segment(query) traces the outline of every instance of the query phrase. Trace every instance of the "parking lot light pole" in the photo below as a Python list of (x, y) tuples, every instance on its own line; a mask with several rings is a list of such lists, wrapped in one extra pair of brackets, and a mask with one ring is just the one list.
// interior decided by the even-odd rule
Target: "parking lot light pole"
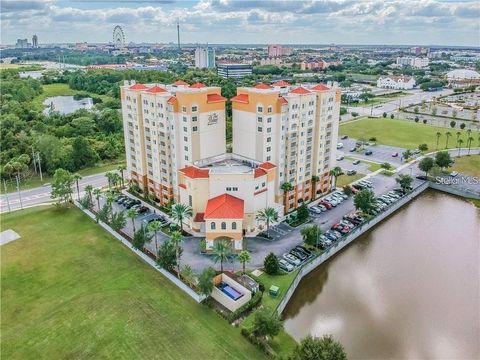
[(21, 199), (21, 194), (19, 186), (19, 177), (18, 175), (16, 176), (17, 190), (20, 202), (21, 209), (23, 209), (22, 198)]

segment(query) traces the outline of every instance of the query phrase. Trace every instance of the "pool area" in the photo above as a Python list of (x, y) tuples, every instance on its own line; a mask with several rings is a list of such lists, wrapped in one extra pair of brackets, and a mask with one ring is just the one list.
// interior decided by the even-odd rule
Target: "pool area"
[(241, 293), (234, 288), (227, 284), (223, 282), (218, 286), (221, 291), (232, 299), (236, 301), (237, 300), (244, 296), (245, 295)]

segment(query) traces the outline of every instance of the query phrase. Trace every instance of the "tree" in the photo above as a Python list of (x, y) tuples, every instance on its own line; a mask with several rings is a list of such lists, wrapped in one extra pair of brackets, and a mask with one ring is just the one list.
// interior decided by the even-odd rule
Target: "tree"
[(402, 153), (403, 160), (404, 158), (406, 162), (412, 155), (412, 154), (411, 150), (408, 149)]
[(102, 192), (100, 188), (95, 188), (93, 191), (93, 195), (94, 195), (97, 201), (97, 211), (101, 210), (100, 209), (100, 199)]
[(180, 245), (183, 241), (183, 237), (181, 232), (177, 231), (173, 231), (175, 232), (172, 232), (170, 242), (171, 240), (173, 247), (174, 245), (176, 260), (177, 270), (177, 274), (179, 277), (180, 273), (180, 258), (181, 254), (183, 251)]
[(265, 222), (267, 227), (267, 237), (269, 237), (269, 231), (270, 223), (278, 220), (278, 213), (274, 208), (268, 207), (258, 212), (256, 219)]
[(56, 169), (51, 186), (52, 190), (51, 191), (51, 199), (58, 199), (59, 203), (65, 203), (71, 200), (72, 194), (72, 186), (74, 181), (72, 174), (68, 170), (60, 169)]
[(246, 250), (242, 250), (244, 251), (241, 251), (238, 257), (240, 262), (242, 264), (243, 270), (244, 275), (245, 273), (245, 269), (246, 263), (250, 262), (251, 261), (251, 257), (250, 253)]
[(424, 152), (428, 150), (428, 145), (425, 143), (421, 144), (418, 147), (419, 150)]
[(123, 189), (124, 187), (124, 171), (126, 170), (126, 166), (124, 164), (120, 164), (122, 165), (119, 165), (117, 169), (120, 173), (121, 177), (121, 183)]
[[(452, 113), (452, 118), (456, 119), (458, 114), (457, 110), (453, 110)], [(452, 127), (454, 127), (453, 125)]]
[(348, 196), (349, 196), (353, 195), (353, 191), (351, 187), (348, 185), (346, 185), (342, 188), (344, 193)]
[(80, 200), (79, 191), (79, 180), (83, 179), (82, 178), (82, 176), (80, 174), (76, 173), (72, 175), (73, 182), (74, 180), (76, 184), (77, 194), (77, 200)]
[(72, 143), (71, 160), (73, 164), (74, 169), (79, 169), (83, 167), (89, 166), (93, 166), (96, 162), (98, 158), (98, 155), (92, 147), (87, 139), (81, 136), (75, 138)]
[(213, 268), (209, 267), (204, 269), (201, 273), (198, 278), (198, 282), (197, 287), (200, 293), (206, 296), (210, 295), (212, 291), (214, 286), (213, 281), (213, 277), (215, 276), (216, 272)]
[(385, 112), (384, 111), (382, 115), (384, 119), (385, 118), (386, 118), (388, 114)]
[(374, 209), (374, 206), (375, 196), (372, 190), (364, 189), (355, 194), (354, 201), (354, 205), (357, 210), (361, 210), (363, 212), (367, 214), (371, 214)]
[(93, 202), (92, 194), (93, 190), (93, 186), (89, 184), (85, 186), (85, 191), (87, 194), (90, 200), (90, 204), (94, 203)]
[(155, 243), (155, 256), (158, 256), (158, 232), (161, 231), (162, 227), (161, 223), (158, 221), (151, 221), (153, 222), (149, 223), (147, 227), (148, 231), (152, 232), (154, 233)]
[(132, 223), (133, 231), (134, 235), (136, 233), (135, 222), (136, 216), (137, 218), (137, 213), (135, 209), (128, 209), (127, 212), (127, 218), (131, 219)]
[(446, 142), (445, 147), (447, 150), (448, 146), (449, 138), (453, 135), (449, 132), (447, 132), (445, 133), (446, 137)]
[(145, 243), (149, 242), (151, 238), (149, 234), (144, 225), (143, 224), (139, 230), (140, 231), (135, 232), (133, 237), (132, 246), (136, 249), (142, 250), (145, 244)]
[(420, 107), (416, 106), (414, 108), (414, 113), (417, 114), (419, 113), (419, 108)]
[(433, 168), (434, 164), (435, 164), (433, 159), (429, 157), (425, 157), (420, 161), (418, 165), (419, 169), (425, 172), (425, 176), (428, 176), (428, 172)]
[(191, 217), (193, 213), (193, 211), (191, 207), (187, 205), (180, 203), (176, 203), (171, 207), (170, 211), (170, 215), (175, 222), (176, 220), (183, 233), (183, 220)]
[(296, 346), (291, 360), (347, 360), (347, 356), (343, 346), (337, 341), (335, 341), (331, 335), (325, 335), (321, 338), (309, 336), (301, 340), (300, 344)]
[(115, 199), (115, 196), (113, 192), (111, 191), (107, 192), (106, 192), (105, 196), (106, 202), (110, 208), (110, 210), (113, 214), (113, 203)]
[(160, 247), (158, 254), (157, 262), (160, 265), (165, 269), (169, 271), (172, 271), (177, 264), (176, 259), (176, 253), (175, 246), (171, 240), (166, 240)]
[(396, 179), (396, 181), (404, 191), (407, 191), (411, 186), (413, 179), (411, 176), (403, 174), (400, 174)]
[(452, 120), (450, 123), (450, 127), (453, 128), (455, 127), (456, 123), (456, 122)]
[(104, 204), (97, 213), (96, 215), (97, 221), (99, 220), (107, 224), (109, 223), (109, 221), (111, 214), (111, 210), (109, 205), (108, 204)]
[(299, 208), (298, 206), (297, 213), (297, 218), (299, 222), (303, 222), (304, 220), (308, 219), (309, 215), (309, 213), (307, 205), (304, 203), (303, 202)]
[(111, 225), (112, 229), (118, 232), (123, 229), (126, 225), (127, 222), (126, 217), (124, 212), (116, 212), (111, 214), (110, 227)]
[(339, 176), (343, 174), (343, 170), (339, 167), (337, 166), (332, 169), (331, 169), (329, 173), (332, 178), (332, 187), (335, 187), (336, 179)]
[(107, 178), (109, 190), (111, 190), (111, 189), (113, 182), (114, 173), (112, 172), (106, 172), (105, 175), (106, 179)]
[(213, 250), (213, 259), (216, 264), (219, 260), (221, 268), (220, 271), (223, 272), (223, 263), (228, 260), (228, 258), (231, 254), (231, 248), (229, 244), (228, 245), (226, 241), (222, 240), (221, 241), (217, 241), (214, 243)]
[[(470, 136), (469, 136), (467, 140), (468, 154), (466, 155), (470, 155), (470, 153), (471, 145), (474, 140), (474, 138)], [(479, 136), (479, 140), (480, 142), (480, 138)]]
[(392, 168), (392, 165), (390, 163), (386, 162), (385, 162), (381, 164), (381, 167), (384, 169), (388, 170)]
[(450, 155), (447, 151), (442, 151), (435, 154), (435, 162), (442, 170), (442, 172), (444, 168), (450, 167), (453, 162)]
[(280, 268), (279, 267), (279, 261), (277, 257), (271, 252), (265, 257), (264, 262), (264, 268), (266, 273), (272, 275), (274, 275), (278, 273)]
[(293, 188), (292, 184), (288, 182), (285, 182), (279, 187), (283, 190), (284, 194), (284, 204), (285, 212), (287, 212), (288, 198), (288, 193), (293, 190)]
[(438, 147), (440, 136), (441, 138), (441, 134), (442, 133), (438, 132), (436, 134), (436, 150), (438, 150)]
[(304, 227), (301, 231), (301, 234), (303, 238), (303, 240), (307, 245), (314, 246), (318, 246), (318, 241), (321, 234), (321, 231), (318, 225), (313, 225)]
[(461, 130), (465, 129), (466, 125), (465, 123), (461, 123), (460, 125), (460, 129), (463, 129)]
[(390, 116), (391, 119), (394, 119), (395, 115), (392, 113)]
[(254, 318), (253, 325), (253, 334), (258, 337), (263, 338), (271, 337), (275, 336), (279, 333), (283, 326), (281, 321), (276, 312), (271, 313), (268, 309), (264, 308), (257, 311)]
[(89, 209), (91, 206), (91, 200), (87, 193), (86, 195), (83, 196), (82, 199), (79, 200), (79, 203), (83, 209)]
[(182, 269), (180, 273), (182, 279), (191, 287), (194, 282), (195, 275), (190, 265), (185, 265)]
[(316, 175), (313, 175), (311, 179), (312, 185), (312, 191), (311, 198), (312, 200), (316, 198), (316, 185), (317, 183), (320, 179), (320, 177)]
[(457, 143), (458, 151), (458, 156), (460, 156), (460, 154), (461, 148), (464, 142), (464, 140), (462, 139), (458, 139)]

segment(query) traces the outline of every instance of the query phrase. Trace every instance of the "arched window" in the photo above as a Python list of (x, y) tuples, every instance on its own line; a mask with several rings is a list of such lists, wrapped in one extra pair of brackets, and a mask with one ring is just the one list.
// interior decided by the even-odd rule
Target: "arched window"
[(224, 222), (221, 223), (221, 228), (222, 230), (226, 230), (226, 223)]
[(211, 229), (214, 230), (216, 229), (216, 225), (215, 222), (211, 222)]
[(236, 230), (237, 226), (236, 222), (232, 222), (232, 230)]

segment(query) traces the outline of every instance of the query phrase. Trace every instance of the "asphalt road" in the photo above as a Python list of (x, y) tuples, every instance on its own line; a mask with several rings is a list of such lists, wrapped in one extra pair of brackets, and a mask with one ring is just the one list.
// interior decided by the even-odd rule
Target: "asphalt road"
[[(9, 211), (8, 203), (10, 206), (10, 210), (14, 210), (23, 207), (29, 207), (43, 203), (52, 202), (51, 195), (51, 185), (47, 185), (27, 190), (20, 191), (20, 197), (17, 192), (13, 193), (5, 194), (0, 195), (0, 212), (5, 212)], [(108, 182), (104, 172), (99, 174), (91, 175), (83, 178), (79, 181), (80, 195), (81, 197), (83, 195), (85, 186), (92, 185), (94, 188), (106, 186)], [(75, 199), (77, 195), (76, 189), (76, 185), (73, 186)]]
[[(406, 150), (403, 148), (390, 146), (377, 144), (372, 146), (366, 145), (364, 146), (362, 151), (357, 151), (353, 152), (349, 151), (354, 148), (357, 140), (350, 138), (337, 140), (344, 145), (342, 149), (337, 149), (337, 158), (340, 156), (348, 156), (380, 163), (388, 162), (397, 167), (402, 164), (402, 153)], [(373, 154), (369, 155), (365, 155), (366, 150), (371, 150)], [(393, 153), (398, 153), (398, 157), (392, 157)]]

